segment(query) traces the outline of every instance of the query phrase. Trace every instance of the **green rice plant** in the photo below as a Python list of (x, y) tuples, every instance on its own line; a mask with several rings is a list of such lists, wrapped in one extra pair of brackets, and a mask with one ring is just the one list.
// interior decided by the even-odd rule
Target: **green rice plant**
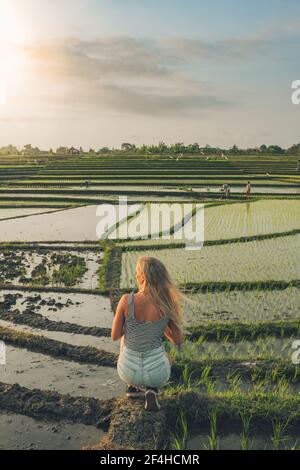
[[(299, 279), (300, 252), (299, 247), (300, 240), (299, 234), (265, 240), (223, 244), (215, 246), (205, 246), (200, 250), (193, 251), (192, 255), (182, 248), (176, 249), (147, 250), (146, 254), (158, 257), (162, 262), (168, 266), (170, 273), (179, 284), (195, 283), (236, 282), (263, 282), (267, 281), (274, 286), (276, 282), (280, 282), (284, 279), (290, 282), (295, 279)], [(131, 271), (129, 277), (132, 277), (134, 266), (139, 255), (139, 251), (124, 252), (122, 258), (123, 271), (122, 269), (121, 287), (132, 287), (125, 272)], [(199, 265), (205, 265), (205, 269), (199, 270)], [(258, 260), (264, 259), (263, 266)], [(231, 269), (227, 270), (230, 264)], [(276, 258), (273, 253), (277, 253)]]
[(231, 388), (230, 389), (231, 393), (237, 395), (241, 393), (241, 388), (242, 378), (240, 374), (235, 373), (231, 373), (227, 375), (227, 380)]
[(212, 367), (209, 365), (208, 365), (204, 367), (201, 372), (201, 375), (200, 379), (204, 381), (208, 380), (209, 378), (210, 372), (211, 374)]
[(251, 419), (251, 415), (243, 413), (240, 414), (241, 418), (243, 427), (241, 438), (241, 450), (249, 450), (251, 447), (251, 442), (249, 436)]
[(275, 382), (277, 379), (279, 375), (279, 368), (277, 367), (272, 367), (270, 370), (270, 378), (272, 382)]
[(219, 448), (219, 440), (217, 434), (217, 429), (218, 411), (218, 407), (214, 407), (209, 414), (210, 430), (210, 434), (208, 437), (209, 441), (209, 445), (208, 446), (209, 450), (218, 450)]
[(195, 385), (197, 386), (201, 385), (205, 387), (206, 393), (211, 394), (213, 394), (215, 390), (215, 382), (211, 377), (210, 379), (211, 370), (211, 366), (208, 365), (202, 369), (200, 378), (197, 381)]
[(176, 450), (186, 450), (187, 448), (189, 437), (189, 433), (187, 421), (186, 417), (183, 410), (181, 409), (179, 413), (178, 422), (177, 420), (176, 429), (179, 425), (179, 437), (177, 433), (177, 435), (171, 435), (171, 448), (175, 449)]
[(289, 382), (283, 377), (281, 377), (279, 381), (276, 385), (276, 393), (280, 396), (284, 397), (285, 396), (291, 392), (291, 387)]
[(295, 443), (290, 447), (285, 448), (285, 450), (299, 451), (300, 450), (300, 446), (299, 439), (297, 439)]
[(290, 417), (284, 421), (273, 420), (272, 423), (273, 430), (273, 434), (271, 438), (274, 450), (279, 450), (280, 448), (281, 443), (285, 441), (284, 440), (288, 439), (288, 436), (284, 437), (284, 433), (290, 421)]
[(192, 388), (192, 382), (193, 384), (192, 375), (193, 375), (190, 370), (188, 365), (186, 363), (182, 371), (182, 380), (185, 385), (185, 388), (190, 389)]

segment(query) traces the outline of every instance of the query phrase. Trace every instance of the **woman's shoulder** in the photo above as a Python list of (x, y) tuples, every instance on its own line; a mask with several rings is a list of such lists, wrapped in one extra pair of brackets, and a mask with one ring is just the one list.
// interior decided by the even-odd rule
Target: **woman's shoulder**
[(123, 305), (121, 306), (128, 304), (128, 302), (130, 294), (126, 293), (122, 295), (119, 301), (119, 305)]

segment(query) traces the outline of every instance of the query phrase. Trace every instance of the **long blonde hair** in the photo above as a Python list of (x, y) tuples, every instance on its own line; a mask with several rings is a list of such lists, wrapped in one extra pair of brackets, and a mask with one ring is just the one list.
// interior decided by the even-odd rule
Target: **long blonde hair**
[(153, 302), (159, 309), (162, 316), (166, 316), (174, 323), (181, 333), (185, 333), (183, 313), (181, 303), (183, 297), (181, 293), (175, 285), (163, 263), (154, 257), (146, 256), (142, 256), (137, 260), (137, 265), (143, 275), (145, 282), (145, 290)]

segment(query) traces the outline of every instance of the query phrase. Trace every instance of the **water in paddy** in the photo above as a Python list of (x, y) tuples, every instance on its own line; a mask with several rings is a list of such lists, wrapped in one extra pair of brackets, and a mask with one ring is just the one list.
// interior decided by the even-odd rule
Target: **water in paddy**
[(260, 290), (244, 291), (234, 290), (226, 292), (189, 293), (187, 297), (191, 300), (186, 302), (184, 309), (186, 321), (190, 324), (198, 324), (203, 322), (218, 321), (226, 321), (257, 322), (278, 320), (293, 319), (299, 318), (300, 314), (300, 289), (291, 287), (284, 290)]
[(4, 219), (8, 219), (17, 217), (21, 217), (35, 215), (46, 212), (50, 212), (55, 211), (55, 209), (45, 208), (36, 209), (34, 208), (28, 208), (2, 209), (0, 206), (0, 221)]
[[(40, 214), (22, 219), (22, 221), (15, 219), (0, 221), (0, 242), (25, 241), (29, 242), (38, 241), (44, 242), (47, 241), (80, 241), (95, 241), (99, 240), (96, 230), (97, 226), (102, 217), (96, 215), (96, 211), (99, 205), (88, 205), (90, 206), (79, 207), (67, 210), (60, 211), (49, 214)], [(109, 226), (114, 225), (115, 221), (112, 215), (108, 221)], [(101, 230), (100, 235), (104, 232)]]
[(4, 412), (0, 412), (0, 450), (78, 450), (90, 443), (98, 443), (105, 433), (103, 431), (93, 426), (75, 423), (61, 422), (50, 422), (43, 420), (38, 420), (25, 416), (14, 413)]
[(44, 330), (44, 329), (35, 328), (25, 325), (16, 325), (13, 323), (1, 320), (0, 321), (0, 327), (9, 328), (17, 332), (32, 334), (36, 336), (41, 336), (45, 338), (50, 339), (68, 344), (74, 346), (93, 347), (97, 349), (102, 350), (116, 354), (119, 354), (120, 346), (120, 341), (113, 342), (110, 337), (100, 337), (82, 334), (78, 334), (65, 332)]
[(2, 289), (0, 295), (0, 302), (3, 301), (6, 295), (14, 295), (16, 298), (16, 304), (11, 306), (11, 310), (18, 309), (21, 315), (27, 308), (40, 314), (53, 321), (60, 321), (74, 323), (83, 326), (92, 327), (96, 326), (106, 328), (111, 328), (113, 318), (113, 314), (109, 298), (97, 295), (70, 293), (39, 292), (33, 291), (28, 292), (4, 290)]
[[(246, 450), (274, 450), (275, 446), (275, 443), (272, 438), (272, 432), (270, 435), (262, 433), (254, 433), (250, 435), (246, 444)], [(232, 432), (229, 431), (225, 434), (217, 435), (217, 449), (213, 450), (242, 450), (242, 433)], [(201, 433), (190, 439), (187, 445), (187, 450), (210, 450), (209, 436), (209, 432), (207, 433)], [(283, 436), (279, 446), (280, 449), (285, 450), (299, 448), (299, 441), (300, 443), (299, 435), (289, 435)]]
[[(259, 187), (252, 184), (252, 194), (300, 194), (300, 187), (296, 185), (293, 187), (288, 187), (282, 186), (284, 187), (272, 186), (265, 186)], [(208, 186), (204, 187), (194, 187), (191, 189), (195, 192), (206, 192), (208, 191), (214, 193), (220, 193), (220, 187), (211, 187)], [(231, 193), (243, 193), (245, 190), (245, 186), (231, 186)]]
[[(64, 285), (63, 280), (57, 282), (54, 276), (61, 264), (52, 259), (52, 256), (65, 256), (66, 263), (69, 256), (84, 260), (86, 270), (81, 277), (77, 278), (71, 285), (75, 287), (86, 289), (96, 289), (98, 286), (98, 271), (103, 255), (100, 250), (91, 252), (85, 251), (79, 252), (74, 250), (66, 251), (60, 250), (56, 252), (53, 248), (49, 247), (49, 252), (41, 252), (16, 250), (13, 254), (11, 251), (11, 263), (0, 265), (0, 274), (3, 281), (9, 283), (16, 285), (23, 285), (32, 280), (33, 284), (38, 285), (42, 282), (42, 285), (55, 286)], [(42, 266), (46, 268), (47, 281), (41, 281), (39, 278), (32, 278), (32, 274), (34, 269)], [(13, 268), (12, 264), (17, 256), (20, 261), (19, 265), (25, 271), (22, 273)], [(5, 253), (0, 253), (0, 261), (7, 259)]]
[(24, 348), (20, 348), (6, 345), (6, 365), (0, 365), (0, 372), (1, 382), (8, 384), (13, 384), (17, 383), (22, 386), (31, 389), (35, 389), (55, 391), (63, 395), (69, 394), (73, 396), (80, 396), (93, 397), (102, 400), (123, 396), (125, 389), (125, 384), (120, 380), (116, 368), (102, 366), (91, 364), (83, 364), (73, 361), (69, 361), (52, 357), (48, 355), (29, 351)]

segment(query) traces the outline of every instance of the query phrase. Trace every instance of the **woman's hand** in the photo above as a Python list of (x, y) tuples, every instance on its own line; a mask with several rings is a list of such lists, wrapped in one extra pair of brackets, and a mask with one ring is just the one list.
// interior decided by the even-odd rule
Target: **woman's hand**
[(170, 321), (164, 332), (164, 336), (172, 343), (178, 346), (182, 344), (183, 339), (183, 335), (182, 334), (178, 329), (176, 325), (170, 319)]

